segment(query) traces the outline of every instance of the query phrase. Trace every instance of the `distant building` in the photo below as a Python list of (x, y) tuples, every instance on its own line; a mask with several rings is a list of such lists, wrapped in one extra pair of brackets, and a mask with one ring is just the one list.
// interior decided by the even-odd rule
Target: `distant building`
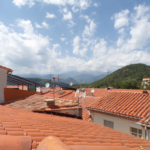
[(142, 84), (140, 85), (145, 85), (143, 84), (148, 85), (150, 84), (150, 78), (143, 78), (142, 80)]

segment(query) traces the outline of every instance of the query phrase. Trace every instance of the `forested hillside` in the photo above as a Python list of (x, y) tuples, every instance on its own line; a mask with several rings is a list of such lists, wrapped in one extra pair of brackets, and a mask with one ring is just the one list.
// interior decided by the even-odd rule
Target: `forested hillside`
[[(144, 64), (132, 64), (124, 67), (115, 71), (108, 76), (109, 84), (109, 86), (113, 86), (114, 88), (131, 89), (138, 89), (142, 88), (141, 84), (142, 78), (146, 77), (150, 77), (150, 66), (148, 66)], [(81, 86), (83, 87), (87, 87), (100, 88), (107, 87), (107, 77), (105, 77), (101, 79), (90, 84), (85, 84)], [(147, 85), (147, 89), (150, 89), (149, 85), (148, 87)], [(75, 86), (78, 87), (80, 87), (80, 85)]]

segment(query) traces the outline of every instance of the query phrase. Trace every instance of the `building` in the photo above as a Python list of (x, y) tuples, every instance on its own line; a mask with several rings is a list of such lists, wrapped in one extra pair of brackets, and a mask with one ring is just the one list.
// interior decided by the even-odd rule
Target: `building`
[[(5, 103), (7, 103), (22, 99), (23, 98), (30, 96), (35, 94), (37, 92), (31, 91), (29, 91), (29, 86), (33, 86), (36, 90), (36, 86), (41, 84), (36, 83), (26, 79), (20, 77), (12, 74), (13, 70), (11, 69), (0, 65), (0, 104)], [(15, 84), (16, 85), (7, 85), (7, 81), (8, 82)]]
[(11, 73), (14, 71), (12, 69), (8, 68), (5, 67), (0, 65), (0, 103), (4, 103), (5, 99), (4, 101), (4, 88), (6, 88), (7, 84), (7, 74)]
[(87, 108), (90, 112), (92, 120), (92, 122), (112, 128), (129, 134), (149, 140), (150, 140), (150, 96), (148, 92), (146, 93), (140, 93), (133, 90), (134, 92), (127, 90), (126, 93), (123, 89), (122, 93), (120, 89), (118, 92), (113, 92), (113, 90), (108, 92), (102, 97), (90, 104)]
[(149, 85), (150, 83), (150, 78), (143, 78), (142, 81), (142, 85)]

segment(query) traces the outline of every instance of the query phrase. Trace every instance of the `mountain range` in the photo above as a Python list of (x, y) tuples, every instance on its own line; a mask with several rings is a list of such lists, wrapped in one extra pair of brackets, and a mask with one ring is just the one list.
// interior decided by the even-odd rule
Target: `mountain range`
[[(67, 72), (59, 74), (59, 79), (60, 78), (63, 80), (60, 80), (61, 82), (69, 84), (71, 81), (73, 84), (73, 85), (82, 83), (86, 83), (88, 84), (98, 80), (106, 76), (106, 73), (96, 71), (92, 72), (82, 71), (81, 72), (75, 71), (69, 71), (71, 72)], [(51, 77), (51, 76), (55, 75), (57, 76), (58, 74), (19, 74), (20, 77), (29, 78), (34, 78), (49, 79), (50, 81)]]
[[(115, 71), (108, 76), (108, 77), (109, 78), (105, 77), (92, 83), (88, 84), (82, 84), (81, 86), (84, 87), (98, 88), (102, 88), (107, 87), (107, 82), (108, 84), (108, 86), (113, 86), (114, 88), (131, 89), (143, 89), (142, 85), (141, 84), (143, 78), (150, 78), (150, 66), (144, 64), (138, 63), (140, 64), (131, 64), (121, 68)], [(150, 85), (146, 87), (146, 89), (150, 89)], [(77, 85), (74, 87), (79, 88), (80, 86), (80, 85)]]

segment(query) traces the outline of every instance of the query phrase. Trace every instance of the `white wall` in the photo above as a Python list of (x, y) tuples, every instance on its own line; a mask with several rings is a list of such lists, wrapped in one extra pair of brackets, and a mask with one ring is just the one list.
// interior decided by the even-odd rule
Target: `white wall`
[(7, 84), (7, 70), (0, 68), (0, 103), (3, 103), (4, 101), (4, 88), (6, 88)]
[(141, 129), (143, 128), (139, 125), (135, 124), (136, 122), (134, 121), (121, 118), (108, 115), (103, 114), (101, 113), (93, 112), (91, 111), (92, 118), (93, 118), (92, 122), (99, 124), (104, 126), (104, 120), (106, 120), (114, 122), (114, 129), (117, 130), (130, 134), (130, 127), (139, 128), (137, 129)]

